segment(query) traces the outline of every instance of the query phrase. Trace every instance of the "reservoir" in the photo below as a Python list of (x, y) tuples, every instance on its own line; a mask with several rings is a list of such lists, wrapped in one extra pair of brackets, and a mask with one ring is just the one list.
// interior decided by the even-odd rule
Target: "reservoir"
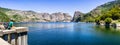
[(120, 32), (117, 30), (113, 28), (104, 28), (104, 26), (96, 26), (95, 24), (91, 23), (84, 23), (82, 22), (78, 23), (74, 23), (70, 22), (72, 23), (64, 22), (55, 22), (57, 23), (52, 22), (48, 22), (44, 23), (40, 22), (35, 22), (37, 23), (16, 23), (15, 26), (27, 27), (29, 28), (28, 37), (28, 45), (120, 45)]

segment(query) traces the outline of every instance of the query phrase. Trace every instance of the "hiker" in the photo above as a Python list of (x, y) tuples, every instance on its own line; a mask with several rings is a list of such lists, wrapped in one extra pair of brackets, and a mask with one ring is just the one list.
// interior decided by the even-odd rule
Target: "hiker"
[(14, 21), (13, 23), (13, 19), (12, 18), (8, 24), (8, 28), (6, 29), (10, 29), (8, 30), (12, 29)]
[(5, 28), (3, 24), (4, 23), (0, 23), (0, 29), (5, 30)]

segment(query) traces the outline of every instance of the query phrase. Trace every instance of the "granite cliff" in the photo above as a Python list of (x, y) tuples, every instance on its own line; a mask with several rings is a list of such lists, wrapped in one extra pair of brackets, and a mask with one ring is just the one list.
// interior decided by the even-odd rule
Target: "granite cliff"
[[(0, 12), (5, 13), (3, 14), (7, 15), (7, 18), (11, 18), (15, 20), (17, 22), (70, 22), (72, 18), (68, 13), (64, 13), (60, 12), (50, 14), (48, 13), (39, 13), (32, 11), (26, 11), (16, 10), (5, 8), (0, 7)], [(0, 15), (3, 16), (5, 15)], [(3, 20), (5, 19), (0, 19)]]
[(84, 14), (79, 11), (75, 11), (72, 21), (73, 22), (78, 22), (83, 20), (83, 18)]

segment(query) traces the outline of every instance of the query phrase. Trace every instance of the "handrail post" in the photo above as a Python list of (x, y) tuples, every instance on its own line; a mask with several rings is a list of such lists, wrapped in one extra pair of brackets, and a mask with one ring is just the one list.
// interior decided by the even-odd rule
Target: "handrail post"
[(0, 37), (3, 38), (3, 32), (4, 31), (0, 30)]
[(15, 33), (15, 45), (18, 45), (18, 35), (19, 34)]
[(8, 35), (8, 43), (12, 44), (11, 43), (11, 38), (12, 40), (11, 36), (13, 35), (9, 34)]

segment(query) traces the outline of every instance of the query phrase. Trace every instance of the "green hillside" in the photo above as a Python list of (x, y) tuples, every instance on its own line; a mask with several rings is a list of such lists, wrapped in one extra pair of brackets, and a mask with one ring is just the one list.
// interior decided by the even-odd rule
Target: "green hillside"
[(0, 11), (3, 12), (10, 11), (12, 9), (4, 8), (0, 7)]
[(6, 12), (11, 11), (12, 11), (12, 9), (4, 8), (0, 7), (0, 22), (9, 22), (10, 18), (15, 19), (14, 21), (19, 22), (17, 21), (22, 20), (19, 18), (23, 18), (18, 15), (15, 15), (11, 16), (6, 14)]
[(9, 17), (9, 16), (4, 13), (0, 11), (0, 22), (8, 22), (10, 18)]
[[(85, 14), (83, 18), (84, 18), (84, 21), (90, 21), (88, 22), (95, 21), (95, 19), (99, 17), (104, 18), (108, 18), (104, 16), (112, 15), (111, 16), (112, 20), (113, 19), (116, 17), (113, 18), (113, 17), (117, 12), (118, 14), (117, 15), (120, 13), (117, 11), (120, 11), (119, 9), (120, 5), (120, 0), (114, 0), (116, 1), (112, 1), (104, 4), (97, 7), (93, 10), (86, 14)], [(104, 20), (103, 18), (102, 20)], [(118, 8), (118, 9), (117, 10), (117, 8)], [(110, 13), (110, 11), (111, 11), (111, 12)]]

